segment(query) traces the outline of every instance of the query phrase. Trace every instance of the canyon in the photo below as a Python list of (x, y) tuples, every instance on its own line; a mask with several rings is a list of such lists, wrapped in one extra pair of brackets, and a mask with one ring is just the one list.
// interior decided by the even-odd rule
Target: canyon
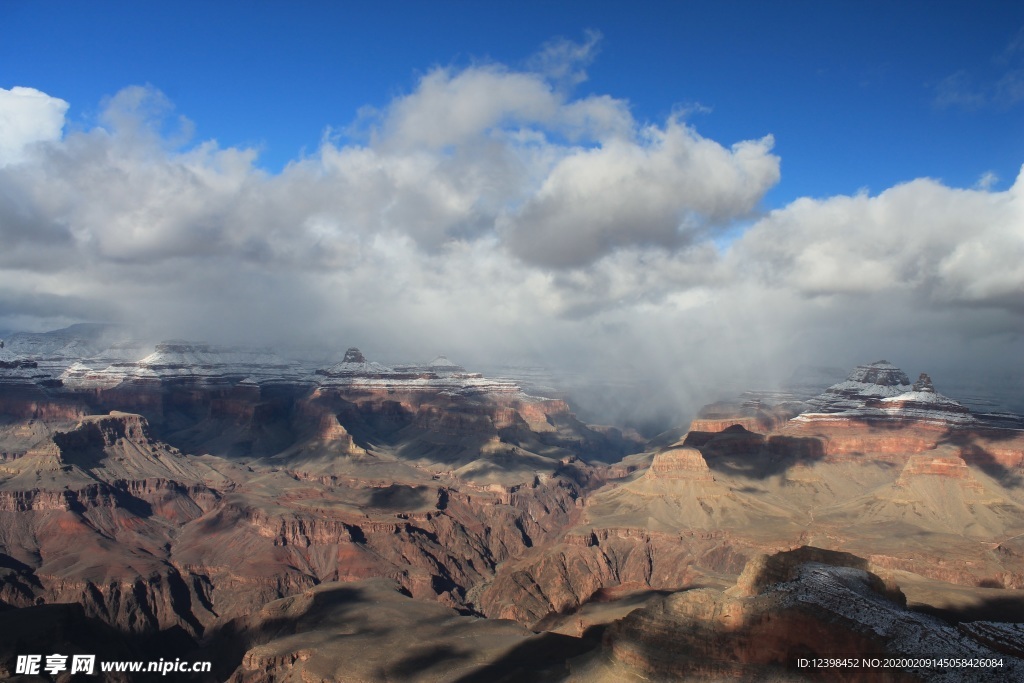
[[(927, 374), (914, 381), (888, 362), (870, 363), (813, 396), (744, 397), (712, 403), (674, 434), (646, 439), (631, 430), (583, 423), (563, 397), (530, 396), (514, 381), (471, 372), (442, 356), (425, 363), (384, 365), (350, 347), (335, 363), (292, 360), (273, 352), (173, 340), (153, 345), (104, 338), (103, 329), (74, 329), (10, 340), (0, 351), (0, 631), (14, 634), (0, 650), (0, 673), (12, 674), (14, 656), (41, 647), (56, 628), (63, 648), (117, 658), (188, 657), (215, 661), (211, 680), (696, 680), (707, 679), (826, 680), (821, 673), (794, 668), (797, 658), (840, 653), (1004, 657), (1007, 673), (1021, 675), (1024, 640), (1016, 624), (1024, 608), (1024, 420), (1006, 413), (977, 413), (938, 392)], [(932, 680), (936, 672), (902, 669), (884, 680)], [(971, 680), (969, 673), (945, 671), (938, 680)]]

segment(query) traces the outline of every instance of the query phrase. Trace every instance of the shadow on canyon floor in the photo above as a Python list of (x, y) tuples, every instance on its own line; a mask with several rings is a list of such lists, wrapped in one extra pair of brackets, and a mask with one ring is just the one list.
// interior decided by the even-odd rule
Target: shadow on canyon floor
[[(151, 634), (132, 633), (115, 628), (96, 618), (86, 616), (83, 607), (78, 604), (62, 603), (20, 608), (0, 607), (0, 665), (13, 672), (16, 656), (29, 654), (84, 653), (96, 655), (97, 662), (116, 661), (176, 661), (196, 661), (203, 658), (196, 656), (197, 642), (179, 627)], [(145, 675), (133, 674), (131, 680), (149, 681), (162, 679), (158, 674)], [(210, 676), (191, 677), (186, 674), (177, 674), (181, 680), (194, 681), (216, 680)]]
[(825, 459), (825, 442), (818, 437), (795, 437), (779, 435), (765, 436), (745, 429), (738, 424), (717, 433), (689, 432), (683, 445), (700, 451), (711, 470), (730, 476), (762, 480), (781, 474), (794, 466), (819, 461)]
[[(939, 445), (950, 444), (961, 448), (964, 460), (970, 465), (974, 465), (1004, 486), (1011, 488), (1021, 488), (1024, 484), (1024, 477), (1014, 472), (1002, 464), (998, 460), (992, 453), (977, 442), (978, 436), (974, 431), (955, 431), (951, 430), (939, 441)], [(1015, 437), (1009, 436), (993, 440), (1008, 440)]]
[[(816, 435), (807, 436), (765, 435), (749, 431), (737, 424), (719, 432), (688, 432), (683, 445), (700, 451), (711, 470), (727, 475), (754, 480), (764, 480), (784, 473), (794, 466), (805, 465), (824, 460), (827, 454), (827, 437)], [(1004, 429), (985, 430), (948, 428), (943, 432), (936, 431), (935, 446), (951, 445), (960, 448), (966, 463), (977, 468), (1008, 488), (1024, 488), (1024, 477), (1002, 464), (993, 452), (981, 444), (982, 440), (990, 442), (1011, 441), (1020, 437), (1019, 433)], [(880, 421), (852, 418), (850, 422), (867, 430), (868, 434), (893, 433), (907, 426), (897, 421)], [(869, 453), (849, 453), (847, 457), (868, 459)], [(889, 465), (878, 460), (879, 465)]]
[(388, 675), (396, 676), (400, 679), (414, 681), (419, 673), (436, 665), (449, 662), (454, 663), (471, 659), (473, 652), (465, 649), (458, 649), (450, 645), (437, 645), (411, 648), (409, 654), (391, 667), (387, 673), (382, 675), (382, 680), (387, 680)]
[(436, 495), (433, 489), (426, 486), (413, 486), (394, 483), (386, 487), (373, 489), (368, 502), (368, 507), (383, 511), (400, 512), (418, 508), (432, 502)]
[(940, 607), (919, 603), (909, 605), (910, 610), (936, 617), (952, 625), (975, 621), (991, 621), (1013, 623), (1024, 623), (1024, 597), (1015, 597), (993, 597), (981, 600), (975, 604), (959, 607)]
[(501, 658), (479, 670), (458, 679), (455, 683), (534, 683), (538, 681), (559, 680), (568, 673), (567, 660), (591, 652), (600, 646), (605, 626), (595, 626), (587, 630), (581, 638), (548, 632), (543, 633), (514, 648)]
[(280, 635), (302, 633), (301, 620), (316, 612), (329, 612), (330, 620), (344, 622), (346, 633), (357, 636), (364, 635), (376, 636), (383, 635), (384, 631), (371, 626), (369, 618), (363, 611), (369, 598), (367, 592), (357, 587), (339, 587), (315, 594), (301, 614), (288, 614), (247, 625), (244, 619), (231, 621), (216, 630), (206, 634), (204, 646), (191, 653), (196, 660), (209, 660), (214, 662), (214, 679), (226, 680), (241, 663), (246, 652), (256, 644), (265, 643)]

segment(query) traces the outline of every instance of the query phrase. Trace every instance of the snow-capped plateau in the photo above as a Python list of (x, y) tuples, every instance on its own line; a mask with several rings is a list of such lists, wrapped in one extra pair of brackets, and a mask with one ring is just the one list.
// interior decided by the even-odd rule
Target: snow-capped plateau
[(793, 419), (797, 421), (810, 421), (841, 418), (887, 420), (907, 420), (965, 426), (979, 423), (968, 408), (957, 401), (936, 392), (930, 376), (923, 372), (913, 385), (902, 370), (887, 361), (878, 361), (856, 367), (844, 381), (833, 385), (817, 396), (805, 402), (811, 407)]
[(233, 347), (220, 347), (206, 344), (175, 340), (157, 344), (154, 351), (137, 360), (125, 360), (131, 353), (133, 347), (123, 346), (114, 349), (113, 358), (104, 353), (92, 358), (75, 362), (60, 375), (62, 382), (71, 388), (108, 388), (124, 382), (154, 381), (174, 379), (192, 379), (209, 382), (238, 382), (251, 377), (254, 381), (297, 380), (309, 374), (298, 362), (285, 359), (270, 350)]
[(359, 350), (353, 347), (347, 350), (342, 362), (331, 367), (315, 371), (318, 386), (376, 389), (400, 389), (408, 391), (436, 391), (447, 394), (470, 395), (497, 394), (525, 396), (521, 386), (509, 380), (487, 378), (480, 374), (467, 372), (460, 366), (441, 355), (425, 365), (400, 365), (391, 367), (367, 360)]
[(255, 386), (286, 383), (313, 387), (379, 390), (427, 391), (453, 395), (512, 395), (526, 399), (523, 389), (514, 381), (487, 378), (478, 373), (472, 373), (441, 355), (428, 363), (391, 366), (367, 359), (358, 348), (348, 348), (341, 362), (325, 368), (311, 367), (309, 363), (285, 358), (270, 350), (220, 346), (179, 340), (158, 343), (152, 352), (131, 361), (132, 350), (143, 352), (144, 347), (123, 344), (88, 358), (74, 361), (58, 375), (60, 382), (69, 389), (107, 389), (125, 384), (172, 382), (194, 382), (200, 384), (228, 386)]

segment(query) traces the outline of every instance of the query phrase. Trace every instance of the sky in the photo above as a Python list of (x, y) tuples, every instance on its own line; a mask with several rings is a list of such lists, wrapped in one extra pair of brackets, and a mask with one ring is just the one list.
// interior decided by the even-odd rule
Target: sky
[(652, 400), (689, 409), (726, 384), (779, 382), (799, 364), (842, 366), (884, 358), (937, 378), (994, 377), (1024, 396), (1024, 239), (1024, 7), (1011, 2), (426, 2), (361, 4), (334, 2), (2, 2), (0, 9), (0, 330), (45, 330), (80, 321), (124, 322), (159, 335), (234, 343), (359, 345), (370, 358), (428, 358), (441, 351), (465, 363), (540, 362), (582, 373), (626, 373), (650, 383)]

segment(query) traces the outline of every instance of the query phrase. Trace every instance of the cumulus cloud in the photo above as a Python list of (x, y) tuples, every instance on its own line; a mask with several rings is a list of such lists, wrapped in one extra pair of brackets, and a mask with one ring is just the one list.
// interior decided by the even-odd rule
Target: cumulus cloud
[(926, 178), (902, 184), (873, 197), (866, 195), (832, 197), (824, 200), (802, 199), (771, 213), (751, 228), (735, 245), (730, 257), (732, 267), (753, 273), (764, 285), (788, 288), (807, 297), (902, 291), (912, 293), (931, 304), (982, 304), (998, 306), (1011, 294), (1024, 292), (1024, 272), (1019, 264), (1024, 253), (1024, 237), (1019, 226), (1024, 225), (1024, 174), (1006, 193), (980, 189), (955, 189)]
[(557, 163), (539, 190), (516, 215), (509, 216), (506, 231), (511, 251), (528, 262), (554, 267), (584, 266), (624, 246), (654, 245), (669, 249), (690, 243), (706, 235), (708, 229), (748, 215), (779, 177), (778, 158), (770, 154), (772, 137), (737, 144), (730, 150), (702, 137), (682, 123), (671, 119), (664, 128), (650, 127), (641, 132), (639, 139), (613, 139), (596, 148), (575, 150)]
[(397, 148), (424, 147), (436, 149), (465, 142), (501, 124), (526, 124), (553, 119), (561, 102), (548, 82), (538, 74), (511, 72), (504, 67), (497, 65), (467, 68), (454, 74), (451, 69), (435, 69), (422, 78), (415, 92), (392, 103), (378, 143)]
[(56, 140), (60, 138), (64, 124), (64, 116), (69, 106), (67, 102), (32, 88), (16, 86), (8, 90), (0, 88), (0, 167), (21, 162), (26, 156), (33, 143)]
[[(377, 359), (411, 359), (445, 351), (467, 364), (528, 359), (594, 377), (643, 385), (643, 396), (677, 413), (747, 385), (782, 380), (796, 363), (852, 364), (888, 356), (911, 372), (974, 363), (1020, 367), (1019, 341), (1024, 332), (1024, 179), (1002, 192), (984, 183), (973, 189), (952, 188), (932, 179), (918, 179), (878, 193), (799, 200), (762, 216), (758, 203), (780, 176), (771, 136), (725, 145), (705, 137), (679, 116), (660, 122), (636, 122), (626, 102), (608, 95), (575, 97), (565, 83), (581, 76), (597, 41), (591, 37), (584, 45), (552, 44), (534, 66), (519, 71), (496, 63), (432, 70), (369, 121), (370, 133), (356, 141), (328, 138), (316, 153), (272, 175), (256, 168), (254, 150), (219, 147), (214, 141), (187, 142), (189, 127), (159, 90), (132, 86), (107, 100), (97, 128), (60, 136), (60, 125), (38, 136), (17, 164), (0, 167), (0, 328), (53, 326), (73, 320), (114, 320), (148, 326), (155, 335), (281, 344), (314, 341), (340, 348), (355, 344)], [(61, 117), (67, 105), (38, 94)], [(964, 359), (968, 348), (984, 348), (984, 354)], [(721, 231), (738, 237), (722, 247)]]

